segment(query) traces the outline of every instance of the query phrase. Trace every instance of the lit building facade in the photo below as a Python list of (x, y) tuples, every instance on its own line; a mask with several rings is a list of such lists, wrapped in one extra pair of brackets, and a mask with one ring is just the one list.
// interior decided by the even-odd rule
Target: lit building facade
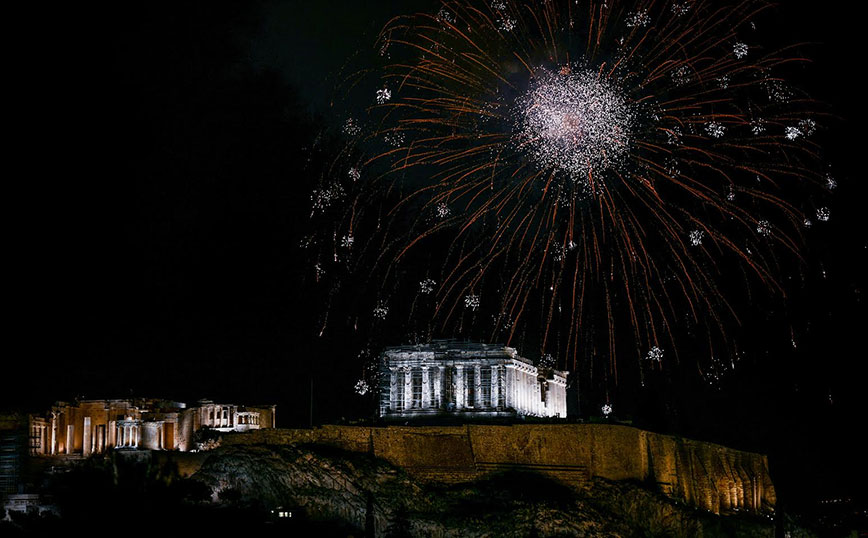
[(133, 399), (81, 400), (73, 403), (57, 402), (46, 415), (31, 415), (29, 421), (29, 451), (31, 455), (77, 455), (86, 456), (103, 453), (113, 449), (135, 449), (188, 451), (195, 449), (194, 433), (205, 427), (223, 432), (249, 430), (275, 427), (275, 406), (250, 407), (231, 404), (217, 404), (209, 400), (200, 400), (195, 406), (189, 407), (184, 403), (157, 399), (135, 398)]
[(430, 344), (389, 347), (380, 357), (379, 415), (387, 419), (399, 419), (449, 414), (471, 417), (507, 417), (511, 416), (566, 417), (566, 396), (567, 372), (551, 369), (540, 369), (527, 359), (520, 356), (514, 348), (497, 345), (436, 341)]

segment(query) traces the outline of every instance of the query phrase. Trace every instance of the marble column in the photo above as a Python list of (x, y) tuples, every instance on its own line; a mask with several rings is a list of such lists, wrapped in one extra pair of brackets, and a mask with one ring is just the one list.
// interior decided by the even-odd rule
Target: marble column
[(492, 408), (498, 408), (499, 402), (499, 381), (500, 369), (499, 365), (492, 365), (491, 368), (491, 390), (490, 392), (491, 400), (490, 404)]
[(465, 405), (466, 390), (466, 386), (463, 366), (459, 365), (456, 365), (456, 373), (454, 381), (455, 389), (455, 395), (456, 409), (463, 409)]
[(443, 408), (442, 395), (442, 388), (444, 377), (444, 368), (441, 366), (436, 366), (434, 372), (435, 376), (434, 383), (434, 408)]
[(411, 409), (413, 404), (412, 381), (412, 368), (408, 366), (404, 368), (404, 411)]
[(482, 401), (482, 388), (481, 369), (481, 365), (477, 364), (474, 367), (474, 407), (478, 409), (483, 407)]
[(422, 370), (422, 388), (421, 405), (423, 409), (428, 409), (431, 405), (431, 390), (429, 374), (429, 367), (423, 365)]
[(388, 409), (391, 411), (395, 411), (397, 408), (397, 372), (395, 368), (390, 368), (390, 374), (389, 397), (389, 404)]
[(56, 454), (56, 449), (57, 427), (57, 418), (55, 413), (52, 413), (51, 420), (51, 431), (50, 452), (52, 455)]

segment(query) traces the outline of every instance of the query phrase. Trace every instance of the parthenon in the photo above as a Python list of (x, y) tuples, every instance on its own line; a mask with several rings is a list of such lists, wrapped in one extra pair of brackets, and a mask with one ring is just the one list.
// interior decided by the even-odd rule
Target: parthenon
[(533, 416), (566, 418), (566, 388), (568, 372), (547, 368), (540, 369), (511, 347), (474, 343), (460, 343), (449, 341), (435, 341), (431, 344), (388, 347), (380, 357), (380, 416), (387, 419), (397, 419), (447, 414), (458, 414), (468, 417)]

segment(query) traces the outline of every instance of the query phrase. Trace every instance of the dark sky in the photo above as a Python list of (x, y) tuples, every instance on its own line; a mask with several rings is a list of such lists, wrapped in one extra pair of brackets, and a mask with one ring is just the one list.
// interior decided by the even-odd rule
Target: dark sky
[[(24, 147), (22, 167), (9, 168), (8, 182), (16, 185), (12, 198), (11, 251), (13, 306), (12, 343), (7, 354), (0, 405), (21, 403), (39, 410), (58, 398), (152, 395), (188, 400), (208, 397), (233, 401), (278, 403), (280, 421), (287, 425), (306, 422), (310, 377), (316, 381), (316, 414), (321, 421), (356, 414), (368, 404), (350, 392), (362, 369), (339, 343), (315, 339), (312, 297), (300, 284), (306, 268), (296, 247), (307, 223), (313, 179), (304, 167), (317, 164), (310, 142), (329, 119), (333, 83), (357, 51), (370, 47), (379, 28), (392, 16), (431, 5), (423, 0), (368, 3), (343, 0), (326, 2), (190, 3), (134, 2), (108, 8), (74, 8), (31, 26), (35, 55), (22, 66), (14, 112), (23, 116), (18, 137)], [(816, 2), (786, 2), (771, 30), (787, 41), (813, 42), (801, 49), (815, 60), (800, 82), (837, 115), (826, 148), (840, 183), (829, 226), (810, 243), (811, 267), (828, 272), (795, 298), (812, 327), (805, 352), (752, 369), (724, 396), (698, 403), (687, 432), (760, 448), (787, 442), (810, 422), (846, 427), (864, 418), (866, 239), (862, 84), (856, 80), (863, 50), (859, 17), (841, 11), (820, 9)], [(837, 433), (827, 442), (844, 448), (851, 438)], [(744, 425), (757, 436), (733, 434)]]

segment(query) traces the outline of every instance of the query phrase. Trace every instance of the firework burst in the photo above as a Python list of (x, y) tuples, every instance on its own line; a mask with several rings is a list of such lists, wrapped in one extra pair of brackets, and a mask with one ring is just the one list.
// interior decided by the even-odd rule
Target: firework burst
[[(701, 326), (707, 347), (720, 346), (728, 325), (738, 321), (739, 313), (721, 287), (730, 270), (767, 289), (782, 292), (776, 273), (782, 252), (797, 257), (806, 214), (827, 221), (829, 209), (812, 206), (805, 193), (824, 182), (812, 136), (817, 126), (815, 108), (778, 74), (797, 59), (782, 51), (764, 51), (752, 24), (769, 5), (759, 0), (747, 0), (728, 5), (707, 1), (469, 1), (444, 2), (438, 12), (395, 18), (384, 29), (374, 50), (388, 50), (388, 62), (366, 91), (369, 106), (364, 131), (345, 153), (354, 194), (341, 217), (342, 236), (364, 238), (351, 263), (377, 291), (371, 316), (383, 320), (386, 303), (402, 309), (395, 297), (410, 297), (405, 312), (430, 336), (453, 334), (502, 341), (556, 357), (560, 367), (586, 370), (616, 380), (623, 368), (640, 372), (648, 349), (673, 351), (646, 355), (659, 364), (677, 363), (680, 325)], [(345, 196), (333, 186), (317, 191), (316, 204)], [(635, 360), (617, 364), (627, 348)]]

